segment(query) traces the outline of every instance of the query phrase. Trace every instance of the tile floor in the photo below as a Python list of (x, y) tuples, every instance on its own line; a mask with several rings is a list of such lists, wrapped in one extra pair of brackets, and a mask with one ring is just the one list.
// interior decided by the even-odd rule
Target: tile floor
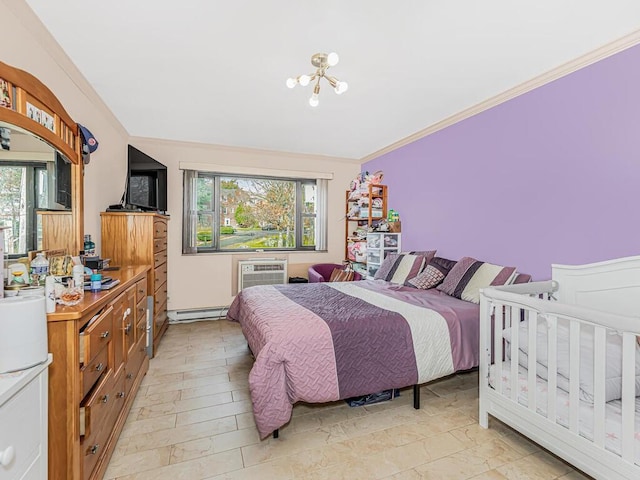
[(254, 424), (247, 381), (252, 359), (239, 326), (225, 320), (170, 325), (136, 397), (104, 479), (160, 480), (167, 479), (276, 479), (280, 480), (297, 479), (474, 479), (478, 480), (539, 479), (585, 480), (589, 478), (494, 419), (487, 431), (477, 424), (477, 372), (455, 375), (421, 387), (422, 409), (412, 409), (412, 389), (406, 389), (393, 401), (375, 405), (351, 408), (344, 402), (321, 405), (297, 404), (290, 424), (281, 429), (280, 438), (260, 441)]

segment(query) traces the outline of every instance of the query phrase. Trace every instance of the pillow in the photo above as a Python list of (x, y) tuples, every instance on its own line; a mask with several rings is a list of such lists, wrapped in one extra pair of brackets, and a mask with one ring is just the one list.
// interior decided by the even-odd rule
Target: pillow
[[(605, 382), (605, 401), (621, 399), (622, 394), (622, 335), (608, 333), (606, 337)], [(582, 325), (580, 335), (580, 372), (579, 376), (580, 398), (585, 401), (593, 403), (594, 399), (594, 370), (593, 355), (594, 335), (593, 328)], [(569, 387), (570, 366), (569, 361), (569, 323), (565, 320), (559, 319), (557, 331), (557, 384), (559, 389), (569, 392)], [(536, 374), (544, 380), (548, 380), (548, 346), (546, 321), (539, 319), (536, 331)], [(528, 335), (529, 321), (525, 320), (519, 323), (519, 365), (528, 368)], [(635, 348), (635, 384), (636, 392), (640, 392), (640, 345)], [(505, 340), (505, 354), (510, 357), (511, 328), (507, 328), (502, 332)]]
[(479, 303), (479, 290), (488, 286), (507, 285), (513, 282), (516, 275), (516, 271), (515, 267), (505, 267), (484, 262), (482, 262), (470, 257), (464, 257), (458, 261), (448, 274), (440, 285), (436, 287), (440, 291), (457, 298), (475, 303)]
[(337, 282), (352, 281), (354, 276), (354, 270), (347, 270), (339, 268), (334, 268), (332, 272), (330, 277), (329, 282)]
[(408, 280), (408, 285), (421, 289), (428, 289), (433, 288), (442, 282), (456, 262), (454, 261), (439, 257), (434, 257), (423, 270), (423, 271), (414, 278)]
[(375, 274), (374, 279), (379, 279), (387, 281), (391, 283), (404, 285), (410, 279), (414, 278), (422, 269), (425, 263), (426, 257), (422, 255), (418, 255), (407, 253), (389, 253), (384, 259), (382, 264)]

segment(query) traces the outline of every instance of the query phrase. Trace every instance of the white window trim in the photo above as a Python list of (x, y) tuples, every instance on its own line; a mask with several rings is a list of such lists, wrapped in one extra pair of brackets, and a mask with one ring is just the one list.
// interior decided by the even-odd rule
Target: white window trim
[(190, 170), (239, 176), (243, 175), (303, 179), (323, 179), (332, 180), (335, 174), (328, 172), (319, 172), (277, 169), (273, 169), (261, 167), (233, 166), (205, 163), (183, 162), (179, 162), (179, 169), (184, 170)]

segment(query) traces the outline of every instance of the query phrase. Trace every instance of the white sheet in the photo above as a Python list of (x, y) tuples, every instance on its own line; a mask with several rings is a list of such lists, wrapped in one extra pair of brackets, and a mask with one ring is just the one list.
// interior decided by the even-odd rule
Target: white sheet
[[(610, 451), (619, 455), (621, 450), (621, 404), (619, 400), (607, 402), (605, 413), (606, 417), (605, 426), (605, 448)], [(580, 435), (593, 441), (593, 403), (579, 401), (579, 429)], [(558, 388), (557, 393), (556, 418), (558, 424), (568, 428), (570, 404), (568, 393)], [(547, 397), (547, 381), (537, 376), (536, 393), (537, 412), (546, 417)], [(518, 372), (518, 403), (526, 407), (528, 403), (528, 391), (527, 370), (519, 365)], [(636, 397), (635, 408), (635, 463), (640, 465), (640, 397)], [(502, 391), (504, 396), (510, 397), (511, 393), (510, 372), (510, 362), (504, 362), (502, 368)], [(489, 371), (489, 383), (494, 389), (496, 384), (495, 373), (495, 365), (491, 365)]]
[[(605, 401), (621, 399), (622, 393), (622, 336), (611, 332), (606, 336), (606, 352)], [(580, 391), (581, 399), (593, 403), (594, 399), (594, 365), (593, 358), (594, 338), (593, 327), (582, 325), (580, 337)], [(558, 386), (565, 391), (569, 392), (569, 324), (567, 320), (558, 319), (557, 340)], [(537, 375), (543, 379), (547, 379), (548, 354), (547, 349), (547, 321), (539, 316), (536, 333)], [(525, 320), (519, 323), (519, 364), (526, 368), (528, 364), (528, 335), (529, 321)], [(640, 346), (636, 346), (635, 359), (635, 365), (636, 377), (635, 382), (637, 395), (640, 394)], [(511, 327), (502, 332), (507, 344), (505, 351), (508, 358), (510, 354)]]

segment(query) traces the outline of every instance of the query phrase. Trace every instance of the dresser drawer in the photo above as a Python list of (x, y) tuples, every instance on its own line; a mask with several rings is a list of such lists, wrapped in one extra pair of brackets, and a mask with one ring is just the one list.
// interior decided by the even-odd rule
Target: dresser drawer
[(167, 248), (167, 238), (166, 236), (162, 238), (153, 239), (153, 252), (156, 253), (161, 251), (165, 251)]
[(94, 356), (110, 341), (113, 336), (113, 307), (111, 305), (94, 320), (80, 333), (79, 356), (80, 364), (90, 363)]
[(112, 392), (113, 392), (113, 402), (112, 409), (109, 415), (107, 422), (108, 425), (114, 425), (126, 402), (128, 395), (125, 389), (125, 369), (121, 369), (121, 374), (114, 377)]
[(146, 301), (147, 291), (147, 280), (146, 278), (137, 282), (136, 281), (135, 292), (136, 302), (141, 302), (144, 298)]
[(154, 292), (157, 291), (160, 286), (166, 283), (167, 277), (167, 267), (166, 263), (154, 269)]
[(159, 287), (154, 296), (154, 315), (162, 310), (164, 304), (166, 308), (167, 296), (167, 290), (166, 283), (165, 283)]
[(147, 320), (146, 315), (145, 317), (138, 320), (137, 326), (136, 341), (142, 341), (146, 346), (147, 334)]
[(111, 369), (100, 381), (96, 389), (80, 407), (80, 436), (90, 436), (95, 432), (104, 428), (111, 416), (111, 412), (115, 402), (115, 397), (113, 377), (113, 372)]
[[(47, 418), (42, 418), (40, 405), (41, 393), (41, 388), (46, 388), (46, 385), (42, 385), (39, 379), (35, 379), (18, 392), (4, 404), (0, 406), (0, 451), (5, 451), (8, 447), (13, 447), (14, 459), (8, 466), (0, 466), (0, 480), (6, 480), (18, 478), (22, 478), (29, 467), (37, 458), (41, 456), (46, 447), (42, 445), (40, 435), (41, 431), (40, 426)], [(35, 470), (30, 470), (31, 474)]]
[(166, 249), (165, 251), (159, 252), (154, 254), (154, 268), (156, 268), (164, 264), (166, 264), (167, 260), (167, 254)]
[(166, 220), (159, 219), (155, 219), (154, 222), (154, 239), (163, 238), (167, 237), (167, 224)]
[(136, 313), (135, 318), (137, 323), (146, 319), (147, 305), (147, 301), (145, 296), (145, 299), (140, 301), (137, 305), (136, 308)]
[(106, 448), (106, 444), (111, 430), (107, 425), (107, 428), (95, 431), (90, 435), (85, 437), (80, 443), (80, 454), (82, 465), (82, 471), (81, 478), (85, 480), (89, 479), (96, 465), (102, 456)]
[(146, 345), (144, 340), (142, 337), (135, 345), (125, 367), (125, 391), (127, 395), (129, 395), (139, 370), (146, 356)]
[(113, 354), (111, 367), (118, 373), (121, 368), (124, 364), (126, 352), (127, 344), (131, 337), (127, 334), (126, 327), (128, 324), (135, 325), (136, 306), (135, 301), (135, 285), (133, 285), (113, 300), (111, 304), (114, 309), (113, 319), (114, 329), (114, 333), (112, 341), (112, 348)]
[(106, 344), (103, 349), (93, 358), (93, 360), (85, 364), (80, 370), (80, 383), (82, 387), (82, 393), (81, 397), (84, 398), (94, 385), (99, 378), (108, 370), (108, 347)]

